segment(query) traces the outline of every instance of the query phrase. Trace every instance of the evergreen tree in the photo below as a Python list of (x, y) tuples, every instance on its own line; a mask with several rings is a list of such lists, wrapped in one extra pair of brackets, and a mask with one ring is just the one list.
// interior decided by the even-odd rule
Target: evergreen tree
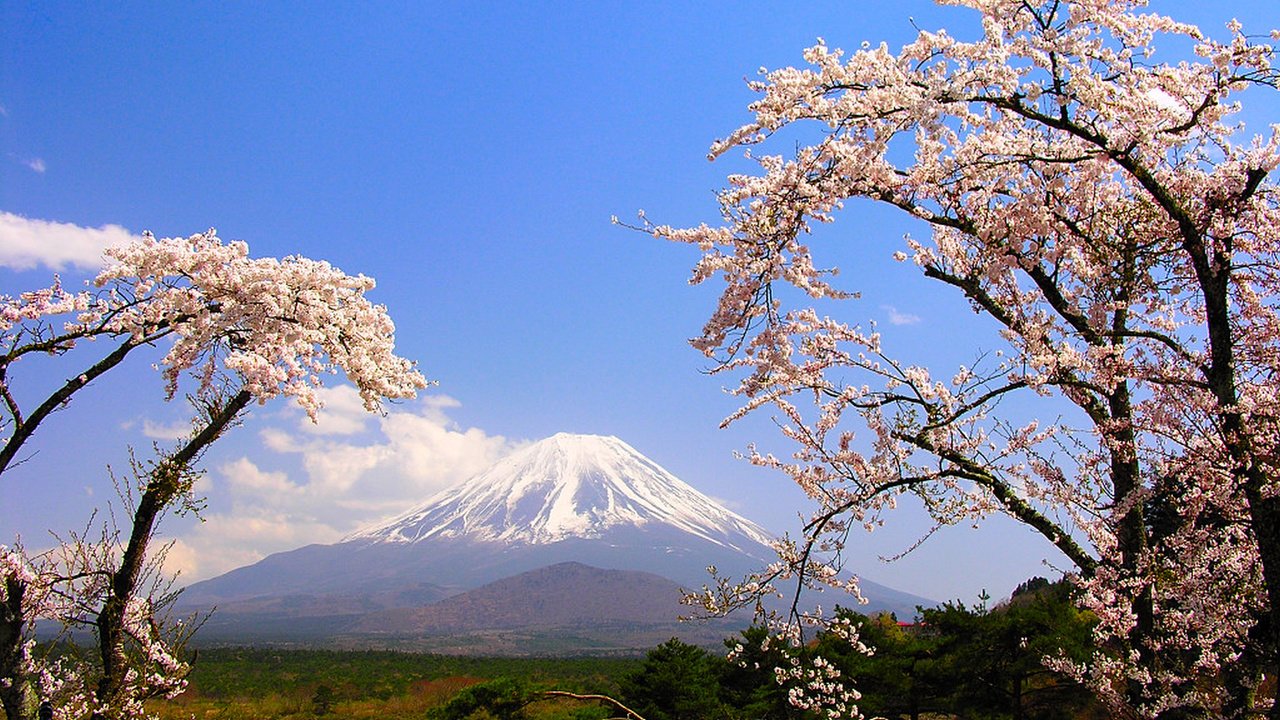
[(321, 684), (317, 688), (312, 698), (313, 711), (316, 716), (323, 716), (329, 714), (332, 710), (332, 706), (334, 695), (332, 688), (327, 685)]
[(673, 638), (649, 651), (641, 668), (623, 679), (621, 686), (622, 702), (649, 720), (701, 720), (723, 716), (725, 712), (720, 699), (720, 679), (725, 661), (701, 648)]
[(512, 678), (501, 678), (468, 687), (458, 693), (446, 704), (431, 710), (428, 714), (429, 720), (465, 720), (476, 717), (493, 718), (500, 720), (523, 720), (527, 717), (526, 708), (535, 698), (536, 693), (523, 681)]
[(775, 680), (774, 669), (787, 661), (784, 654), (775, 649), (765, 651), (761, 646), (769, 634), (765, 627), (756, 625), (741, 632), (740, 637), (726, 639), (725, 644), (730, 652), (728, 662), (724, 664), (720, 680), (720, 698), (736, 717), (764, 720), (791, 720), (803, 717), (805, 713), (793, 706), (788, 700), (786, 689)]
[(894, 614), (880, 614), (870, 617), (839, 607), (836, 615), (851, 618), (859, 628), (860, 640), (875, 649), (871, 656), (853, 649), (843, 640), (824, 635), (820, 637), (815, 653), (836, 663), (846, 677), (852, 678), (862, 695), (858, 707), (868, 716), (905, 716), (917, 720), (922, 713), (935, 712), (946, 706), (944, 698), (947, 677), (941, 671), (943, 664), (938, 657), (938, 638), (924, 626), (912, 625), (902, 626)]
[(1065, 657), (1077, 660), (1090, 656), (1093, 619), (1071, 603), (1067, 581), (1037, 583), (1033, 580), (1021, 586), (1008, 601), (989, 610), (983, 607), (969, 610), (963, 603), (950, 603), (923, 612), (922, 623), (937, 640), (937, 651), (943, 664), (940, 670), (950, 688), (949, 701), (952, 711), (994, 718), (1065, 720), (1079, 717), (1092, 706), (1089, 692), (1079, 683), (1046, 667), (1045, 658)]

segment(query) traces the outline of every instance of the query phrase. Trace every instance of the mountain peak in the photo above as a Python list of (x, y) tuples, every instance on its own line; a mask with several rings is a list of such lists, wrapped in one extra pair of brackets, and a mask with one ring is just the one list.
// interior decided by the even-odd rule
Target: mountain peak
[(549, 544), (573, 538), (600, 539), (628, 529), (654, 529), (667, 526), (729, 548), (744, 549), (769, 542), (764, 530), (728, 510), (680, 480), (617, 437), (559, 433), (515, 451), (472, 479), (450, 488), (396, 518), (348, 536), (349, 541), (412, 543), (431, 538), (451, 538), (512, 544)]
[(622, 442), (616, 436), (595, 434), (585, 434), (565, 432), (559, 432), (545, 439), (534, 444), (550, 442), (586, 443), (608, 441)]

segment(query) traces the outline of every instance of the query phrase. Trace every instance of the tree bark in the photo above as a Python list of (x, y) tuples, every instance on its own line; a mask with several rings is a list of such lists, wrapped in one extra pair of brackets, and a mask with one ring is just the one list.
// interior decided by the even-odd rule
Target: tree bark
[(21, 671), (26, 626), (30, 619), (25, 617), (23, 607), (27, 585), (16, 578), (4, 578), (5, 588), (4, 602), (0, 604), (0, 677), (9, 681), (7, 685), (0, 683), (0, 700), (7, 720), (29, 720), (32, 702), (29, 682)]

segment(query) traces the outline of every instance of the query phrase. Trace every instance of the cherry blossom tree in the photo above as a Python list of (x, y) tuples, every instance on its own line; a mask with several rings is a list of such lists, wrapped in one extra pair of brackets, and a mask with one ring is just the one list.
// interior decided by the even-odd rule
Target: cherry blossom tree
[[(1277, 374), (1280, 369), (1280, 195), (1270, 175), (1280, 162), (1280, 125), (1265, 137), (1241, 137), (1239, 92), (1274, 92), (1280, 77), (1273, 65), (1277, 35), (1250, 36), (1234, 21), (1225, 40), (1213, 40), (1195, 27), (1143, 10), (1139, 0), (944, 0), (981, 12), (981, 37), (971, 41), (925, 30), (896, 53), (881, 44), (847, 54), (820, 42), (803, 53), (807, 67), (773, 70), (754, 83), (753, 120), (714, 145), (711, 157), (744, 147), (760, 172), (731, 175), (719, 198), (724, 224), (684, 228), (644, 224), (654, 235), (699, 247), (691, 282), (723, 282), (719, 303), (693, 345), (717, 361), (715, 372), (735, 376), (744, 405), (725, 422), (768, 411), (796, 447), (791, 459), (752, 450), (752, 462), (785, 472), (818, 503), (802, 539), (780, 544), (780, 563), (745, 586), (720, 585), (705, 597), (714, 606), (746, 603), (773, 579), (842, 584), (841, 551), (852, 528), (874, 529), (898, 503), (914, 498), (940, 527), (1004, 513), (1037, 532), (1075, 567), (1085, 605), (1100, 617), (1097, 654), (1090, 663), (1054, 662), (1089, 684), (1119, 712), (1142, 717), (1280, 715), (1280, 708), (1258, 692), (1280, 659), (1280, 475)], [(931, 233), (884, 252), (958, 295), (996, 331), (1001, 348), (976, 349), (973, 363), (949, 370), (927, 369), (895, 354), (878, 331), (825, 315), (849, 295), (817, 248), (832, 231), (814, 232), (856, 199), (890, 205), (918, 219)], [(754, 152), (785, 128), (787, 138), (808, 137), (790, 157)]]
[[(394, 354), (394, 327), (384, 307), (369, 302), (364, 294), (375, 285), (369, 277), (347, 275), (325, 263), (302, 258), (250, 258), (245, 242), (223, 243), (212, 230), (186, 238), (157, 239), (148, 234), (135, 243), (106, 251), (107, 265), (84, 291), (69, 292), (56, 280), (51, 287), (0, 300), (0, 474), (24, 460), (20, 451), (48, 417), (140, 348), (167, 346), (159, 366), (170, 401), (183, 389), (193, 409), (190, 433), (170, 448), (157, 447), (154, 459), (132, 461), (130, 478), (117, 481), (130, 514), (128, 526), (73, 534), (53, 550), (31, 558), (19, 547), (0, 546), (0, 700), (9, 719), (32, 717), (36, 701), (51, 701), (58, 718), (128, 718), (144, 716), (144, 699), (181, 693), (189, 667), (179, 652), (193, 626), (167, 622), (164, 610), (174, 597), (158, 566), (164, 554), (153, 547), (155, 527), (165, 512), (199, 509), (192, 490), (201, 454), (241, 418), (249, 406), (281, 396), (292, 398), (314, 419), (320, 405), (317, 393), (323, 376), (340, 372), (358, 388), (367, 410), (378, 411), (385, 400), (412, 397), (428, 384), (411, 362)], [(94, 629), (98, 643), (93, 661), (35, 656), (31, 634), (34, 622), (44, 617)], [(20, 371), (43, 360), (75, 365), (68, 380), (43, 389), (14, 383)]]

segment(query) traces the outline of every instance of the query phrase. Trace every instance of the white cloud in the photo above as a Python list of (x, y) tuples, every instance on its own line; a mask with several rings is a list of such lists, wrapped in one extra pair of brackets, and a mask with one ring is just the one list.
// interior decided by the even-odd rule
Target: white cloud
[(287, 497), (300, 492), (300, 487), (289, 480), (287, 473), (263, 471), (247, 458), (241, 458), (223, 465), (218, 469), (233, 490), (239, 491), (243, 495), (256, 495), (262, 497)]
[(305, 421), (300, 424), (304, 432), (314, 435), (352, 435), (366, 430), (374, 416), (364, 409), (363, 402), (357, 390), (350, 385), (321, 388), (317, 394), (323, 406), (317, 414), (315, 422)]
[(902, 312), (890, 305), (882, 305), (881, 308), (887, 312), (890, 324), (898, 326), (919, 324), (922, 320), (922, 317), (914, 314)]
[[(502, 436), (491, 436), (478, 428), (461, 429), (448, 417), (447, 410), (461, 406), (457, 400), (443, 395), (424, 396), (410, 404), (390, 406), (381, 418), (365, 411), (354, 388), (343, 386), (323, 390), (324, 405), (314, 424), (296, 410), (298, 432), (269, 427), (260, 434), (265, 445), (278, 453), (299, 455), (311, 487), (324, 488), (331, 492), (347, 492), (358, 486), (364, 502), (377, 501), (398, 510), (403, 503), (411, 504), (482, 470), (511, 449), (511, 444)], [(371, 431), (366, 435), (357, 437), (362, 430)]]
[(748, 509), (746, 503), (739, 499), (733, 498), (727, 498), (720, 496), (711, 496), (711, 499), (732, 511), (740, 513)]
[(200, 557), (197, 551), (189, 544), (180, 540), (174, 540), (169, 543), (165, 553), (162, 565), (164, 572), (170, 576), (180, 576), (183, 581), (198, 573), (200, 568)]
[(207, 497), (214, 489), (214, 484), (209, 472), (199, 472), (192, 486), (192, 493), (198, 497)]
[(299, 446), (295, 440), (295, 436), (279, 428), (266, 428), (259, 432), (259, 437), (266, 448), (278, 453), (299, 452)]
[(349, 533), (422, 502), (440, 490), (483, 470), (517, 445), (475, 428), (461, 429), (444, 412), (459, 405), (453, 398), (435, 396), (391, 407), (383, 418), (363, 412), (354, 389), (338, 387), (324, 391), (326, 404), (315, 426), (292, 409), (285, 416), (291, 425), (266, 427), (258, 433), (262, 452), (224, 462), (213, 471), (216, 481), (200, 488), (210, 495), (204, 522), (179, 535), (179, 541), (192, 557), (183, 556), (184, 582), (206, 578), (258, 560), (267, 555), (313, 543), (332, 543)]
[(165, 564), (166, 571), (182, 571), (180, 585), (206, 579), (255, 562), (272, 553), (292, 549), (315, 542), (334, 542), (342, 536), (329, 526), (268, 508), (243, 507), (228, 513), (206, 513), (202, 522), (176, 541)]
[(33, 171), (39, 174), (44, 174), (47, 168), (43, 159), (39, 158), (33, 158), (24, 162), (25, 165)]
[(55, 270), (61, 270), (70, 267), (93, 269), (102, 266), (101, 253), (105, 248), (134, 241), (138, 238), (120, 225), (105, 225), (99, 228), (88, 228), (69, 223), (31, 219), (7, 212), (0, 212), (0, 265), (17, 270), (27, 270), (43, 265)]
[(190, 424), (184, 423), (162, 424), (145, 418), (142, 422), (142, 432), (145, 437), (155, 440), (177, 440), (185, 438), (192, 432)]

